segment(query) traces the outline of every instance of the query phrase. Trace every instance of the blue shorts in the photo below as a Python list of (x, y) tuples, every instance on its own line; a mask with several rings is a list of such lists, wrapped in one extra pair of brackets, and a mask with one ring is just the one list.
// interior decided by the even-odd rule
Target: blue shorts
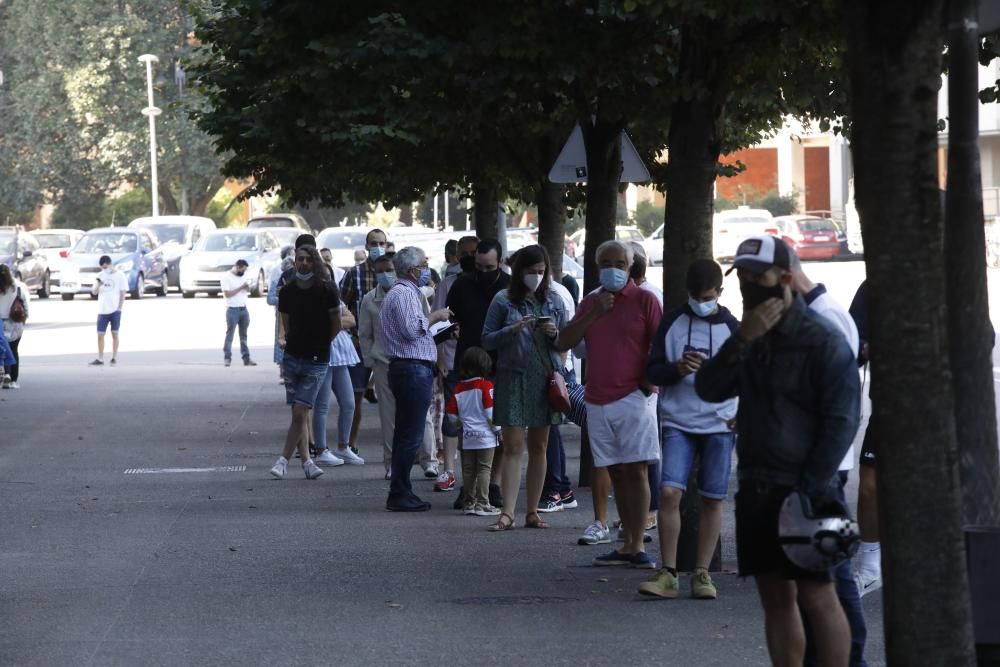
[(353, 390), (355, 394), (361, 394), (366, 392), (369, 380), (372, 374), (372, 370), (364, 366), (363, 361), (357, 364), (349, 367), (349, 371)]
[(328, 362), (316, 362), (303, 360), (292, 356), (286, 353), (283, 358), (283, 364), (286, 395), (286, 403), (290, 405), (297, 404), (304, 405), (310, 408), (314, 406), (317, 396), (321, 387), (326, 380), (328, 369)]
[(696, 455), (700, 451), (700, 463), (698, 475), (699, 496), (720, 500), (726, 498), (731, 468), (731, 461), (735, 438), (735, 433), (692, 434), (665, 425), (662, 430), (662, 440), (661, 487), (667, 486), (685, 490)]
[(99, 314), (97, 321), (97, 330), (98, 334), (103, 335), (105, 334), (108, 326), (110, 324), (112, 334), (118, 332), (120, 327), (121, 311), (119, 310), (109, 314)]

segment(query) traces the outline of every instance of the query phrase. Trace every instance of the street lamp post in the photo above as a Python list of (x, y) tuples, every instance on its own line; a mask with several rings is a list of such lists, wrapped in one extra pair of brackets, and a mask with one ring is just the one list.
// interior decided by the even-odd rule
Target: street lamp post
[(148, 101), (148, 106), (142, 110), (142, 114), (149, 118), (150, 152), (151, 176), (152, 217), (159, 217), (156, 147), (155, 118), (162, 110), (154, 106), (152, 71), (152, 65), (159, 62), (157, 56), (150, 54), (145, 54), (139, 57), (139, 61), (145, 64), (146, 70)]

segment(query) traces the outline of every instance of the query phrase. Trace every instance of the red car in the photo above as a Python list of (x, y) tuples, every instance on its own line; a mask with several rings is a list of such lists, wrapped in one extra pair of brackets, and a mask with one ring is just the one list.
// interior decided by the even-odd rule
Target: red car
[(829, 259), (840, 255), (840, 242), (838, 236), (838, 230), (833, 221), (829, 219), (809, 216), (792, 215), (778, 217), (773, 219), (779, 231), (779, 235), (798, 255), (802, 259)]

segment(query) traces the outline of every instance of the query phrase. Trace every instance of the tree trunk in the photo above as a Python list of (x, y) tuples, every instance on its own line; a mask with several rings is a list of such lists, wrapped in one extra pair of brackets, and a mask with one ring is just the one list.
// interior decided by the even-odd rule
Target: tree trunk
[(537, 191), (538, 213), (538, 243), (546, 249), (550, 257), (552, 279), (558, 281), (562, 275), (565, 235), (566, 207), (562, 202), (565, 186), (558, 184), (554, 184), (545, 179)]
[(856, 195), (866, 254), (872, 373), (873, 434), (878, 444), (879, 521), (882, 540), (886, 653), (889, 665), (972, 665), (975, 659), (961, 517), (961, 497), (948, 344), (941, 215), (937, 177), (937, 93), (940, 83), (942, 40), (942, 0), (913, 3), (900, 0), (877, 3), (846, 3), (849, 71)]
[(685, 282), (687, 268), (694, 259), (713, 258), (713, 196), (716, 167), (721, 150), (721, 105), (715, 101), (721, 97), (720, 54), (715, 52), (711, 41), (690, 28), (685, 28), (682, 33), (680, 68), (686, 78), (700, 82), (709, 89), (704, 98), (677, 101), (671, 110), (666, 186), (666, 201), (664, 227), (663, 284), (665, 308), (684, 304), (688, 298)]
[[(209, 205), (225, 182), (225, 178), (220, 175), (213, 178), (203, 189), (200, 195), (196, 196), (190, 205), (189, 209), (191, 215), (198, 216), (205, 216), (207, 209)], [(241, 194), (251, 186), (247, 185), (240, 193)]]
[(161, 215), (177, 215), (179, 211), (177, 201), (167, 184), (162, 184), (159, 189), (160, 191), (160, 203), (161, 201), (160, 212)]
[(585, 270), (584, 293), (588, 293), (599, 285), (597, 265), (595, 259), (596, 248), (603, 242), (614, 239), (619, 185), (622, 170), (621, 151), (621, 139), (622, 123), (603, 120), (599, 115), (595, 120), (586, 119), (581, 121), (587, 160), (586, 215), (585, 227), (586, 231), (584, 266)]
[(399, 206), (400, 209), (399, 224), (412, 228), (414, 220), (413, 208), (411, 204), (406, 203)]
[(498, 231), (499, 193), (495, 185), (483, 185), (473, 184), (473, 210), (476, 235), (481, 239), (498, 239)]
[(987, 287), (984, 226), (978, 139), (978, 61), (977, 4), (975, 0), (952, 0), (949, 4), (949, 53), (948, 106), (949, 126), (945, 243), (948, 308), (949, 355), (954, 375), (955, 413), (963, 498), (963, 516), (966, 524), (997, 526), (1000, 521), (1000, 463), (998, 459), (996, 410), (992, 369), (992, 328), (990, 323)]

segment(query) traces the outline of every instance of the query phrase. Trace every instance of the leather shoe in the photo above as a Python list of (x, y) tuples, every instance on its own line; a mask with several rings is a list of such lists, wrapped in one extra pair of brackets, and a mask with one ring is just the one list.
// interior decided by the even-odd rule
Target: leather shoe
[(386, 511), (399, 512), (418, 512), (429, 511), (432, 505), (428, 502), (420, 501), (414, 501), (411, 503), (400, 504), (387, 502), (386, 507)]

